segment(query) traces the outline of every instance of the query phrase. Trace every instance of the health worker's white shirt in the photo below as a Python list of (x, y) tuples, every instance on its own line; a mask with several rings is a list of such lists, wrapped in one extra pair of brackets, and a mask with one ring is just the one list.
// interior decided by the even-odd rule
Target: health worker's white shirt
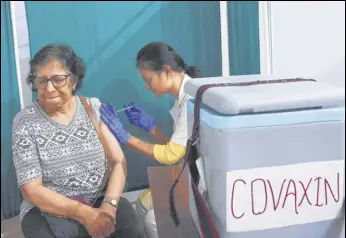
[(191, 77), (186, 74), (185, 75), (182, 84), (179, 91), (179, 95), (177, 99), (176, 98), (175, 103), (173, 107), (170, 111), (171, 116), (172, 116), (174, 122), (173, 129), (173, 134), (171, 138), (172, 142), (185, 147), (188, 139), (188, 133), (187, 112), (187, 101), (192, 97), (185, 93), (183, 89), (185, 84)]

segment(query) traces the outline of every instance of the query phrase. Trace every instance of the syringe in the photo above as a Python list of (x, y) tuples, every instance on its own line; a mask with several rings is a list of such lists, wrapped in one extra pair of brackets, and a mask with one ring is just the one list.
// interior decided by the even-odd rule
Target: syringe
[(134, 106), (130, 106), (122, 109), (120, 109), (116, 111), (119, 112), (124, 111), (133, 107)]

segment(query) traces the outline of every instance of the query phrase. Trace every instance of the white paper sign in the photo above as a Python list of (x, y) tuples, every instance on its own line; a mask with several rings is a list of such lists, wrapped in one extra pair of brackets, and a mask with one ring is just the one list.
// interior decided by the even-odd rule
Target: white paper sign
[(238, 232), (269, 229), (309, 223), (332, 219), (336, 218), (342, 206), (344, 195), (343, 191), (344, 185), (344, 160), (315, 162), (273, 167), (258, 168), (245, 170), (231, 171), (227, 173), (227, 200), (226, 227), (228, 232)]

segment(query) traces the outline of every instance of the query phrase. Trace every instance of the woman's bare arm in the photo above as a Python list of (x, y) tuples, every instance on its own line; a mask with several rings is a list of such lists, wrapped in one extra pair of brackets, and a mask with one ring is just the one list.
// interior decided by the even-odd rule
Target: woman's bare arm
[[(36, 206), (43, 212), (57, 216), (61, 216), (63, 217), (67, 216), (78, 206), (79, 202), (68, 198), (42, 185), (42, 179), (37, 179), (24, 184), (20, 188), (22, 193), (23, 199)], [(86, 205), (82, 204), (72, 218), (84, 224), (84, 218), (92, 213), (92, 208)]]
[[(119, 202), (122, 193), (126, 182), (127, 170), (127, 166), (125, 157), (123, 152), (116, 138), (112, 134), (106, 125), (101, 121), (100, 126), (101, 132), (105, 140), (108, 156), (108, 162), (111, 168), (111, 171), (107, 188), (105, 196), (107, 198), (111, 198), (115, 199)], [(103, 203), (102, 206), (106, 206), (114, 212), (117, 210), (114, 207), (107, 203)]]

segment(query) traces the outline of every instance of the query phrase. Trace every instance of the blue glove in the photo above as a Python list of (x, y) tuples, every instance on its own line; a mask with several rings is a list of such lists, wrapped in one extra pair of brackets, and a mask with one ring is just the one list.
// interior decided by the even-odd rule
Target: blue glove
[(143, 129), (148, 132), (152, 130), (155, 126), (157, 124), (157, 120), (153, 117), (149, 116), (144, 110), (143, 108), (142, 108), (137, 104), (133, 102), (129, 103), (131, 104), (124, 105), (124, 108), (131, 107), (131, 106), (133, 107), (125, 110), (125, 114), (127, 115), (128, 119), (132, 125), (139, 127)]
[(131, 134), (125, 130), (117, 113), (115, 107), (111, 104), (103, 104), (103, 102), (100, 109), (101, 117), (102, 121), (105, 123), (112, 133), (114, 135), (121, 145), (126, 145), (128, 141), (131, 136)]

